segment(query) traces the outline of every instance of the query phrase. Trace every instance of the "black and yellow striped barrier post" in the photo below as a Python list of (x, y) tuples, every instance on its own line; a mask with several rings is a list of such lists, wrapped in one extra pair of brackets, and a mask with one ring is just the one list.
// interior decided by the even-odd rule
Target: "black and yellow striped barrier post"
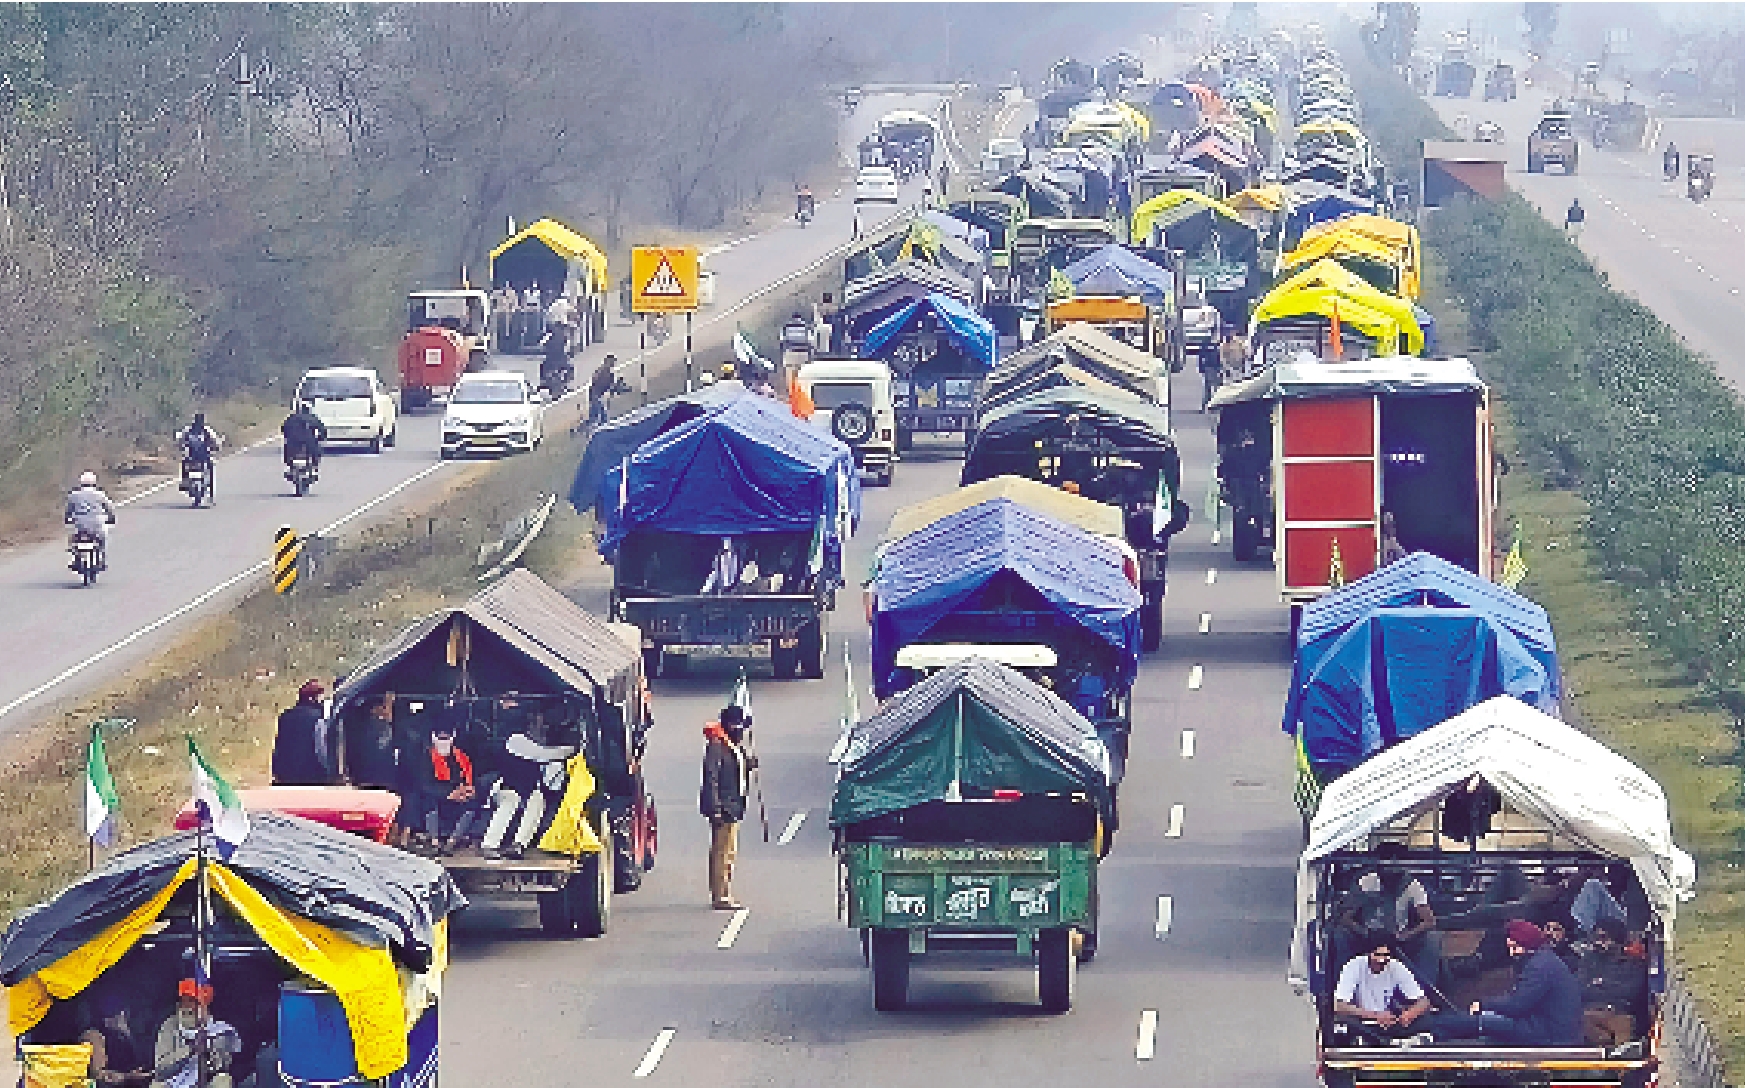
[(292, 527), (286, 526), (276, 530), (273, 563), (273, 586), (276, 594), (288, 594), (295, 586), (299, 573), (299, 559), (303, 544)]

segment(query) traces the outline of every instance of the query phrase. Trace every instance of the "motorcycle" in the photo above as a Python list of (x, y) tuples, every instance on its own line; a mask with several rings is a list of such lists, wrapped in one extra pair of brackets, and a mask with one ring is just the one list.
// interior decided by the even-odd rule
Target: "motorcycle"
[(1663, 160), (1663, 167), (1664, 179), (1668, 181), (1676, 181), (1679, 174), (1679, 160), (1675, 157), (1668, 157)]
[(795, 218), (803, 230), (807, 227), (814, 217), (814, 208), (809, 204), (800, 206), (796, 211)]
[(1694, 202), (1700, 203), (1712, 195), (1713, 179), (1710, 175), (1703, 174), (1690, 176), (1687, 181), (1687, 196)]
[(312, 458), (307, 453), (299, 452), (291, 456), (285, 475), (286, 479), (290, 482), (297, 497), (305, 496), (318, 477)]
[(552, 400), (556, 400), (570, 392), (574, 379), (574, 367), (567, 357), (555, 357), (549, 356), (541, 361), (539, 380), (540, 388), (544, 390)]
[(204, 502), (210, 505), (214, 498), (214, 489), (212, 468), (209, 462), (191, 459), (185, 459), (182, 464), (182, 474), (179, 490), (190, 497), (193, 507), (198, 508)]
[(69, 544), (70, 561), (70, 569), (81, 576), (83, 586), (93, 585), (104, 565), (102, 541), (94, 534), (80, 530), (75, 532)]

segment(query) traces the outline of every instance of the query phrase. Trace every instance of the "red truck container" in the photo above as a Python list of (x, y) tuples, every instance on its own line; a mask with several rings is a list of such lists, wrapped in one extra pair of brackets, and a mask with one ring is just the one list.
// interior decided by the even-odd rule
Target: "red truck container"
[(1487, 389), (1468, 360), (1401, 357), (1327, 364), (1304, 356), (1220, 390), (1210, 406), (1219, 411), (1220, 479), (1234, 520), (1233, 545), (1239, 559), (1250, 558), (1258, 544), (1271, 542), (1281, 596), (1295, 610), (1331, 589), (1336, 546), (1340, 576), (1347, 583), (1371, 572), (1381, 563), (1383, 511), (1392, 513), (1400, 546), (1407, 552), (1427, 551), (1488, 579), (1493, 568), (1492, 521), (1496, 502)]

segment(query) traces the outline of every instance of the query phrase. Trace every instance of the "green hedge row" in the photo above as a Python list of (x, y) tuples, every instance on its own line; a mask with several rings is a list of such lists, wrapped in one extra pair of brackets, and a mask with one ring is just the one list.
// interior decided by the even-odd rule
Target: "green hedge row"
[[(1552, 483), (1578, 490), (1592, 507), (1588, 535), (1612, 576), (1628, 591), (1637, 622), (1740, 719), (1745, 713), (1745, 502), (1745, 409), (1707, 361), (1684, 347), (1670, 328), (1643, 305), (1614, 292), (1582, 253), (1527, 203), (1513, 194), (1501, 202), (1469, 202), (1430, 213), (1424, 225), (1425, 247), (1435, 252), (1470, 318), (1474, 336), (1487, 355), (1486, 377), (1506, 400), (1525, 447), (1541, 454)], [(1446, 132), (1431, 110), (1395, 76), (1353, 57), (1353, 80), (1381, 148), (1398, 149)]]

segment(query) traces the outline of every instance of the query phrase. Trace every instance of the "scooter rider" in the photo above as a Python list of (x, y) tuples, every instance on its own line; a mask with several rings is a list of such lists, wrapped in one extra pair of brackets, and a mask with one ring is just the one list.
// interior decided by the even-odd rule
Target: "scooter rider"
[(801, 184), (796, 194), (796, 219), (809, 220), (815, 217), (816, 205), (815, 198), (808, 185)]
[(210, 475), (214, 457), (222, 445), (222, 436), (207, 424), (203, 412), (195, 412), (191, 424), (177, 433), (176, 439), (184, 462), (202, 464)]
[(116, 523), (115, 505), (97, 485), (97, 475), (88, 471), (81, 474), (78, 488), (68, 493), (63, 521), (71, 528), (74, 535), (83, 534), (96, 539), (99, 545), (98, 570), (107, 569), (107, 527)]
[(320, 466), (322, 445), (327, 439), (327, 430), (324, 424), (313, 411), (311, 405), (301, 401), (282, 424), (281, 430), (284, 440), (284, 462), (288, 470), (297, 455), (302, 454), (308, 457), (312, 469), (318, 473)]
[(1663, 153), (1663, 167), (1666, 179), (1676, 179), (1680, 171), (1680, 154), (1673, 142), (1669, 140)]

